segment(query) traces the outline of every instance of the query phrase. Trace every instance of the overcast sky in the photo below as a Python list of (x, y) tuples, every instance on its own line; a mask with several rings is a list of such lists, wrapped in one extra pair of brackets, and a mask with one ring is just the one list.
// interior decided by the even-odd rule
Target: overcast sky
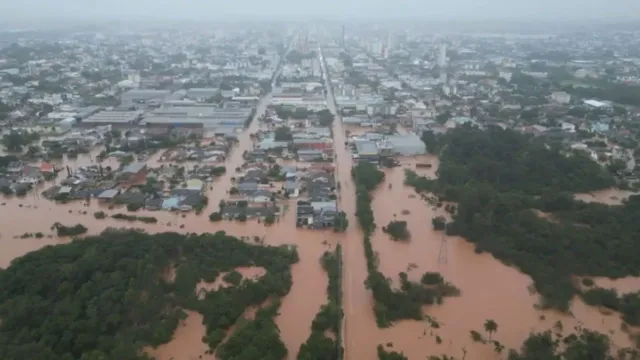
[(317, 19), (374, 18), (399, 17), (451, 20), (524, 19), (532, 20), (589, 19), (640, 19), (640, 0), (437, 0), (320, 0), (316, 1), (302, 0), (171, 0), (0, 0), (0, 19), (48, 19), (52, 20), (75, 19), (87, 21), (95, 20), (136, 19), (157, 19), (194, 20), (249, 17), (253, 19), (279, 19), (294, 16)]

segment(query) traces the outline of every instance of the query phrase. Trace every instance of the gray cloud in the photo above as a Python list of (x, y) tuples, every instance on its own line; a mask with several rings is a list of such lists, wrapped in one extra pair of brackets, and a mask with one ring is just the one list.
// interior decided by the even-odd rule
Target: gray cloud
[(0, 0), (0, 18), (9, 19), (27, 19), (32, 18), (55, 20), (71, 19), (88, 21), (125, 19), (190, 20), (222, 19), (239, 20), (243, 18), (260, 19), (281, 19), (291, 17), (301, 17), (305, 19), (386, 18), (420, 18), (433, 20), (539, 19), (544, 20), (569, 19), (631, 19), (640, 17), (640, 0), (448, 0), (329, 0), (313, 1), (291, 0), (251, 0), (235, 1), (207, 0), (54, 0), (24, 0), (20, 1)]

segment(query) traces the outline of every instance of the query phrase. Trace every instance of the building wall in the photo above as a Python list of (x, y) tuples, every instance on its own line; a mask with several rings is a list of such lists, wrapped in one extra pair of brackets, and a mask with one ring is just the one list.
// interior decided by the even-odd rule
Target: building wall
[(137, 124), (133, 123), (126, 123), (118, 122), (108, 123), (110, 122), (92, 123), (81, 122), (77, 124), (77, 127), (82, 128), (93, 128), (110, 125), (113, 128), (111, 129), (126, 130), (138, 127), (137, 126)]
[(394, 152), (401, 155), (408, 156), (418, 155), (425, 154), (426, 152), (426, 147), (424, 146), (402, 145), (398, 146), (394, 146)]
[(310, 143), (294, 144), (295, 147), (299, 149), (309, 149), (322, 150), (330, 148), (332, 144), (331, 143), (323, 142), (318, 142), (316, 143)]

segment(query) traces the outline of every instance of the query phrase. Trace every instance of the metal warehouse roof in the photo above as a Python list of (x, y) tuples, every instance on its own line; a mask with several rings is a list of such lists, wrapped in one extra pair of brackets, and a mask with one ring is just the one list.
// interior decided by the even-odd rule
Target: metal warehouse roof
[(91, 116), (84, 120), (83, 119), (83, 123), (132, 123), (138, 120), (142, 116), (143, 112), (141, 111), (102, 111)]

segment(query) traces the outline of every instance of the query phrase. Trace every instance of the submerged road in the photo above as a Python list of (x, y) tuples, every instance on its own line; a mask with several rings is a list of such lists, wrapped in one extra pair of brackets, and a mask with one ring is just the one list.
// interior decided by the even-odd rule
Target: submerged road
[(256, 132), (260, 129), (260, 117), (265, 113), (267, 108), (271, 104), (272, 92), (276, 81), (280, 75), (282, 70), (283, 64), (287, 55), (292, 48), (290, 41), (288, 48), (282, 55), (273, 73), (271, 85), (271, 90), (260, 99), (256, 107), (254, 116), (248, 128), (244, 129), (238, 137), (238, 143), (231, 151), (225, 162), (226, 172), (214, 182), (213, 187), (207, 194), (209, 201), (206, 209), (203, 213), (208, 214), (214, 211), (217, 211), (220, 201), (227, 198), (227, 191), (231, 188), (232, 184), (231, 180), (235, 175), (235, 168), (241, 166), (243, 162), (242, 154), (246, 151), (253, 149), (253, 143), (249, 135)]
[(345, 146), (346, 138), (342, 118), (337, 108), (329, 74), (321, 48), (319, 47), (318, 52), (322, 69), (328, 108), (335, 116), (333, 124), (333, 135), (335, 151), (336, 179), (340, 183), (339, 208), (346, 213), (349, 224), (347, 231), (342, 235), (343, 257), (342, 287), (344, 313), (342, 337), (344, 349), (344, 359), (349, 359), (349, 349), (358, 346), (354, 341), (356, 332), (365, 329), (372, 329), (377, 327), (373, 316), (371, 295), (364, 285), (367, 275), (366, 262), (364, 254), (363, 234), (360, 229), (355, 214), (356, 209), (355, 196), (355, 186), (351, 177), (351, 169), (353, 164), (351, 154)]

